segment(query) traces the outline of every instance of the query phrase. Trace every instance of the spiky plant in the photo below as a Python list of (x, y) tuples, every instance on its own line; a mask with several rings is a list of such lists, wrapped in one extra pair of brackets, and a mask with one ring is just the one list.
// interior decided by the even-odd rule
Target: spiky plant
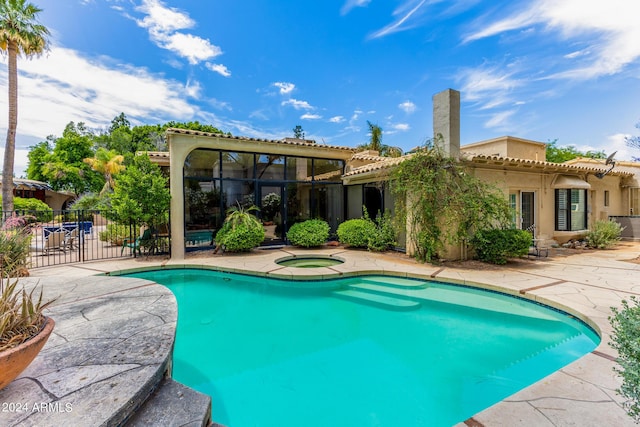
[(0, 280), (0, 352), (13, 348), (35, 336), (40, 332), (46, 323), (46, 319), (42, 311), (49, 306), (54, 300), (43, 302), (42, 290), (36, 298), (35, 292), (35, 288), (28, 292), (23, 288), (18, 290), (18, 279), (5, 278)]

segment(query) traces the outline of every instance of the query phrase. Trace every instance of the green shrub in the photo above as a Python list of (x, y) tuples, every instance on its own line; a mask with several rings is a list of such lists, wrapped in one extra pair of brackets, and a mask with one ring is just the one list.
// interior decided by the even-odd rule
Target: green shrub
[(618, 222), (608, 220), (606, 221), (596, 221), (586, 236), (588, 246), (600, 249), (604, 249), (611, 246), (620, 240), (621, 233), (624, 228)]
[(366, 248), (369, 244), (369, 237), (376, 233), (376, 226), (374, 222), (369, 219), (352, 219), (341, 223), (338, 227), (337, 232), (340, 243), (353, 247), (359, 247)]
[(328, 240), (330, 228), (329, 225), (326, 221), (318, 219), (313, 219), (302, 222), (293, 224), (287, 233), (287, 238), (294, 246), (311, 247), (315, 247), (323, 245)]
[(375, 232), (371, 235), (369, 237), (367, 246), (370, 251), (385, 251), (396, 244), (395, 235), (395, 230), (394, 230), (391, 218), (388, 213), (382, 215), (378, 215), (375, 222), (376, 228)]
[(636, 297), (631, 296), (632, 306), (624, 299), (620, 310), (612, 306), (613, 316), (609, 317), (613, 330), (611, 346), (618, 352), (617, 363), (621, 366), (613, 368), (622, 379), (622, 386), (615, 391), (627, 400), (624, 405), (626, 411), (636, 422), (640, 422), (640, 309), (639, 302)]
[(233, 252), (249, 251), (255, 247), (259, 246), (264, 239), (265, 235), (264, 229), (261, 223), (254, 215), (250, 214), (250, 211), (258, 209), (254, 206), (246, 209), (241, 206), (229, 208), (227, 216), (223, 225), (216, 235), (215, 239), (218, 246), (223, 246), (226, 251)]
[(131, 227), (120, 224), (111, 223), (107, 225), (105, 230), (98, 233), (100, 241), (107, 242), (118, 246), (122, 245), (125, 238), (132, 239)]
[(475, 249), (478, 257), (481, 261), (496, 264), (505, 264), (510, 257), (518, 257), (527, 254), (532, 242), (532, 237), (531, 233), (525, 230), (513, 229), (489, 229), (477, 231), (471, 242)]
[(27, 268), (27, 258), (29, 254), (31, 238), (31, 235), (27, 228), (23, 229), (0, 230), (0, 255), (2, 263), (3, 273), (4, 277), (12, 277), (18, 275), (22, 275), (22, 271)]
[[(37, 221), (42, 222), (47, 222), (52, 220), (53, 216), (53, 210), (45, 203), (37, 199), (31, 198), (26, 198), (14, 197), (14, 210), (18, 212), (21, 215), (31, 215), (35, 216)], [(1, 202), (1, 196), (0, 198), (0, 204)]]

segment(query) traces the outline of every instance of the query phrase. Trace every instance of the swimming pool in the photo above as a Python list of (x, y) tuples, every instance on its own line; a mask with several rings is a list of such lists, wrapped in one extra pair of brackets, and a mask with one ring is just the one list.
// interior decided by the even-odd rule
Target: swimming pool
[(173, 378), (212, 396), (212, 416), (215, 421), (228, 426), (449, 426), (462, 421), (593, 350), (600, 340), (597, 334), (581, 322), (555, 310), (520, 299), (496, 293), (440, 283), (379, 276), (366, 276), (324, 281), (294, 282), (202, 270), (176, 269), (133, 274), (167, 286), (176, 296), (178, 303), (178, 324), (174, 355)]

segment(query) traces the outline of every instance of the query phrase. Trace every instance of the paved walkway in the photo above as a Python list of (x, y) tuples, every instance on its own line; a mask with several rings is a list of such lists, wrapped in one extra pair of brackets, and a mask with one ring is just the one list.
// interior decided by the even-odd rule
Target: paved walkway
[[(59, 280), (50, 280), (46, 277), (71, 279), (102, 273), (112, 273), (132, 269), (167, 266), (206, 266), (232, 271), (251, 271), (274, 277), (292, 277), (296, 276), (331, 277), (354, 274), (377, 273), (427, 278), (499, 290), (546, 303), (562, 309), (582, 319), (599, 331), (603, 340), (596, 350), (546, 378), (480, 413), (459, 426), (484, 426), (636, 426), (622, 407), (622, 401), (615, 391), (620, 385), (620, 380), (613, 371), (616, 352), (609, 346), (611, 327), (608, 320), (611, 306), (619, 306), (621, 300), (632, 295), (640, 295), (640, 265), (628, 261), (640, 256), (640, 243), (623, 242), (615, 250), (591, 251), (568, 255), (561, 252), (547, 259), (517, 261), (504, 267), (456, 268), (417, 263), (407, 257), (333, 248), (318, 250), (307, 250), (287, 248), (279, 250), (260, 250), (248, 255), (234, 254), (195, 257), (182, 261), (155, 259), (123, 259), (77, 265), (37, 269), (32, 271), (32, 276), (42, 278), (41, 282), (45, 287), (54, 286)], [(279, 258), (301, 254), (319, 254), (342, 257), (346, 263), (336, 266), (307, 270), (278, 266), (274, 261)]]

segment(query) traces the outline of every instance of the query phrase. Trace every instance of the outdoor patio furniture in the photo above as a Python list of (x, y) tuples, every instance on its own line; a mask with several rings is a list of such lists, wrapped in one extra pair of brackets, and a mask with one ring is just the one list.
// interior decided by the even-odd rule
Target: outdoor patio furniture
[(69, 249), (72, 250), (76, 248), (77, 246), (76, 241), (79, 237), (79, 228), (75, 228), (72, 230), (67, 234), (66, 234), (61, 246), (62, 246), (63, 250)]
[(65, 251), (64, 243), (66, 235), (64, 231), (56, 231), (49, 233), (45, 240), (43, 250), (43, 255), (49, 255), (50, 250), (60, 250)]
[(549, 248), (544, 245), (544, 239), (536, 238), (535, 229), (536, 227), (535, 224), (533, 224), (525, 229), (530, 232), (532, 236), (531, 244), (529, 249), (528, 256), (544, 257), (548, 257), (549, 253)]
[(138, 252), (138, 254), (142, 255), (142, 247), (144, 247), (148, 252), (148, 248), (152, 247), (153, 241), (152, 230), (148, 228), (142, 232), (140, 236), (134, 239), (128, 238), (124, 238), (121, 254), (122, 255), (124, 251), (125, 247), (131, 248), (132, 253)]

